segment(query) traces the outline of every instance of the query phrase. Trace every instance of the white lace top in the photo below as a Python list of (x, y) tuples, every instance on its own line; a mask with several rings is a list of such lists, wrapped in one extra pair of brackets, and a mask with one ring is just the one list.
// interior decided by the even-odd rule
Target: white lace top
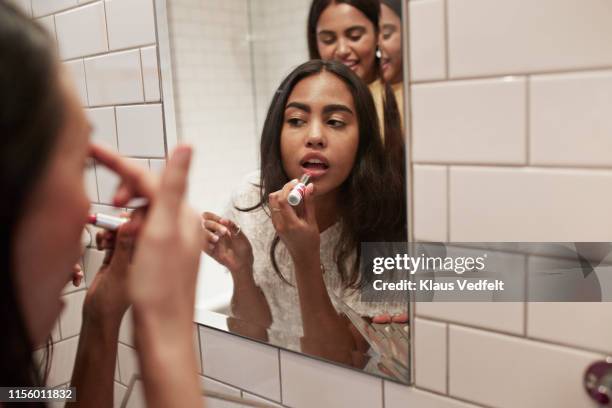
[[(238, 224), (249, 239), (253, 249), (254, 261), (253, 270), (255, 282), (262, 290), (268, 302), (274, 322), (269, 329), (269, 341), (278, 345), (299, 350), (299, 339), (303, 334), (302, 321), (292, 259), (282, 240), (278, 245), (276, 251), (276, 259), (280, 272), (292, 285), (285, 283), (277, 274), (272, 265), (269, 253), (275, 232), (270, 216), (261, 207), (249, 212), (240, 211), (235, 208), (250, 208), (259, 202), (259, 171), (250, 174), (233, 196), (231, 205), (224, 215)], [(407, 302), (362, 302), (358, 291), (343, 288), (333, 255), (340, 231), (340, 225), (336, 224), (321, 233), (320, 238), (320, 252), (321, 262), (325, 269), (324, 280), (328, 290), (331, 290), (351, 308), (362, 316), (374, 316), (384, 313), (405, 313), (407, 309)]]

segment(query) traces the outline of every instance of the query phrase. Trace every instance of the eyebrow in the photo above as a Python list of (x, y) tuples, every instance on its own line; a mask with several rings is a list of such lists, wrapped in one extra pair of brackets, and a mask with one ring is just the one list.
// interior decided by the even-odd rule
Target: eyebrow
[(326, 105), (323, 110), (323, 113), (326, 114), (340, 111), (341, 112), (345, 112), (350, 114), (353, 115), (353, 111), (348, 107), (346, 105), (338, 104), (333, 104), (329, 105)]
[(396, 30), (396, 25), (392, 24), (385, 24), (381, 27), (384, 29), (391, 29)]
[(302, 103), (296, 102), (291, 102), (286, 106), (285, 110), (287, 110), (290, 108), (295, 108), (306, 112), (309, 113), (311, 112), (311, 108), (307, 105)]

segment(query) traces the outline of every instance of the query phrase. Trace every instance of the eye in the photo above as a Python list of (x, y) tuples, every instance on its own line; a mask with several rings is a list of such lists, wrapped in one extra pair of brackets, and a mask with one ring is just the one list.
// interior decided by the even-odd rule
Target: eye
[(291, 118), (287, 120), (287, 123), (292, 127), (299, 127), (303, 126), (306, 122), (303, 120), (299, 118)]
[(345, 126), (347, 124), (341, 120), (337, 119), (330, 119), (326, 122), (333, 128), (341, 128)]
[(326, 33), (325, 34), (321, 34), (319, 37), (319, 40), (324, 44), (328, 45), (333, 44), (336, 40), (336, 39), (335, 35)]
[(359, 33), (360, 34), (352, 34), (347, 37), (350, 39), (350, 40), (355, 42), (358, 41), (362, 38), (363, 34)]

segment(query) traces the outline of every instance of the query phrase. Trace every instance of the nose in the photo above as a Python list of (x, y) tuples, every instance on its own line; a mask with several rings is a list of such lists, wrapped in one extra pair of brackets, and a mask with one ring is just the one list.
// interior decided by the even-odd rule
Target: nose
[(348, 44), (346, 40), (347, 39), (340, 39), (338, 42), (338, 46), (336, 52), (337, 58), (342, 60), (348, 58), (351, 52), (350, 46)]
[(326, 144), (326, 139), (324, 133), (323, 124), (318, 121), (314, 121), (310, 127), (308, 133), (306, 137), (305, 143), (306, 147), (317, 149), (321, 149), (326, 147), (327, 143)]

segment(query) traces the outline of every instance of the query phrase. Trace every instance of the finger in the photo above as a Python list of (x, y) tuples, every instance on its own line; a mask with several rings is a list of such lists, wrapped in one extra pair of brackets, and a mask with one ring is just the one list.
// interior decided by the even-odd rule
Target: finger
[(393, 323), (407, 323), (409, 320), (408, 313), (402, 313), (400, 314), (394, 315), (392, 318)]
[(378, 324), (384, 324), (391, 323), (392, 319), (391, 320), (391, 315), (387, 313), (386, 313), (379, 315), (375, 316), (372, 318), (372, 322)]
[(277, 231), (281, 228), (284, 223), (282, 215), (280, 214), (281, 210), (279, 204), (278, 193), (271, 193), (268, 198), (268, 207), (269, 205), (271, 219), (274, 226)]
[(184, 197), (187, 186), (187, 179), (192, 153), (191, 147), (184, 145), (176, 148), (168, 161), (163, 173), (160, 187), (159, 196), (153, 210), (161, 210), (163, 215), (169, 220), (176, 220)]
[(232, 236), (236, 236), (242, 234), (243, 234), (242, 229), (233, 221), (229, 219), (224, 218), (220, 220), (220, 223), (228, 228)]
[(219, 236), (212, 232), (207, 230), (204, 231), (205, 245), (214, 245), (219, 242), (220, 238)]
[(306, 187), (305, 193), (303, 201), (304, 207), (304, 217), (307, 223), (312, 225), (316, 224), (316, 214), (314, 198), (314, 188), (315, 188), (314, 184), (310, 183)]
[(128, 222), (120, 226), (117, 232), (114, 249), (111, 262), (113, 266), (118, 266), (125, 267), (130, 263), (134, 247), (135, 238), (133, 225)]
[(209, 220), (202, 222), (203, 227), (208, 231), (218, 236), (219, 237), (230, 234), (229, 233), (229, 229), (225, 226), (217, 222)]
[[(153, 198), (156, 188), (155, 178), (144, 170), (136, 165), (131, 163), (114, 152), (95, 144), (90, 144), (90, 156), (98, 162), (114, 172), (128, 185), (133, 196), (139, 196), (149, 199)], [(117, 206), (121, 206), (126, 203), (118, 203)]]
[(222, 218), (219, 216), (213, 213), (209, 212), (204, 212), (202, 215), (202, 219), (207, 220), (211, 220), (217, 222), (221, 222)]

